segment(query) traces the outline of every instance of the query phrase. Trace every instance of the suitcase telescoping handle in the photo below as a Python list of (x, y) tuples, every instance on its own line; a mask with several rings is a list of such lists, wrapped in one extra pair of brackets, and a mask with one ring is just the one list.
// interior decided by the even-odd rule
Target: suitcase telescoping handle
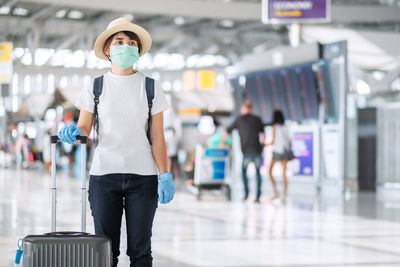
[[(81, 145), (81, 231), (86, 233), (86, 152), (87, 136), (76, 136), (76, 139), (80, 141)], [(55, 135), (50, 137), (51, 145), (51, 163), (52, 187), (51, 185), (52, 193), (52, 202), (51, 225), (51, 232), (56, 232), (56, 199), (57, 195), (56, 193), (57, 189), (56, 184), (56, 146), (59, 139), (57, 135)]]

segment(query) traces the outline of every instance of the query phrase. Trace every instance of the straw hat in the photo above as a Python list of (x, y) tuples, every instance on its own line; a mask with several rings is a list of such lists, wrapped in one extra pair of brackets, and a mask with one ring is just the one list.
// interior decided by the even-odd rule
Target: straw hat
[(150, 34), (143, 28), (137, 25), (132, 23), (129, 19), (121, 17), (110, 22), (110, 23), (105, 31), (99, 35), (95, 42), (94, 49), (95, 54), (98, 58), (108, 60), (108, 58), (104, 52), (104, 46), (105, 42), (109, 37), (115, 33), (122, 31), (128, 31), (132, 32), (136, 34), (140, 40), (141, 44), (141, 50), (139, 56), (143, 55), (151, 48), (152, 40)]

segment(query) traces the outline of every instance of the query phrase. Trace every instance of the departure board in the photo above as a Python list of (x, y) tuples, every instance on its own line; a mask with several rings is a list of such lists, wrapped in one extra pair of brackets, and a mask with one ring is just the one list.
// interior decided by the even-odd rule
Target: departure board
[(312, 64), (306, 65), (296, 67), (296, 71), (298, 82), (299, 90), (300, 92), (301, 104), (303, 115), (305, 119), (318, 119), (318, 103), (317, 90), (315, 85), (314, 76), (312, 69)]
[(300, 98), (300, 93), (297, 79), (295, 70), (292, 68), (288, 68), (280, 71), (283, 81), (283, 88), (286, 99), (288, 115), (290, 116), (287, 118), (295, 121), (299, 121), (303, 119), (303, 115)]
[(283, 83), (282, 78), (279, 71), (269, 71), (267, 74), (268, 83), (271, 90), (272, 101), (274, 110), (281, 110), (283, 113), (286, 119), (288, 119), (289, 118), (287, 108), (286, 100), (284, 92)]
[(273, 100), (271, 92), (271, 89), (268, 82), (267, 72), (263, 71), (265, 72), (260, 72), (256, 74), (256, 78), (258, 86), (259, 94), (261, 103), (260, 104), (260, 110), (262, 119), (265, 124), (270, 123), (272, 122), (273, 108)]
[(336, 113), (335, 104), (333, 96), (333, 91), (331, 82), (330, 78), (329, 67), (328, 62), (324, 61), (315, 65), (315, 73), (317, 80), (318, 91), (320, 96), (320, 100), (323, 105), (324, 103), (325, 109), (325, 116), (328, 118), (336, 119)]
[(233, 91), (234, 101), (235, 104), (234, 115), (237, 116), (240, 114), (240, 107), (242, 104), (244, 100), (244, 96), (242, 88), (239, 84), (238, 79), (239, 78), (233, 78), (229, 80), (229, 81)]
[[(323, 62), (311, 63), (278, 69), (254, 72), (246, 74), (246, 83), (244, 88), (238, 85), (238, 79), (229, 80), (235, 89), (235, 97), (236, 103), (242, 104), (244, 96), (237, 93), (245, 88), (246, 97), (252, 101), (254, 114), (260, 116), (265, 124), (271, 123), (274, 110), (281, 110), (287, 120), (300, 121), (310, 119), (318, 119), (319, 111), (319, 101), (325, 105), (325, 114), (327, 118), (336, 118), (336, 111), (332, 85), (330, 78), (330, 69), (327, 61), (321, 61)], [(236, 108), (240, 111), (240, 105)]]
[(253, 73), (246, 75), (246, 84), (245, 86), (247, 98), (251, 100), (253, 108), (253, 113), (256, 115), (261, 116), (261, 109), (260, 105), (262, 100), (259, 95), (259, 91), (257, 88), (257, 82), (256, 77), (254, 73)]

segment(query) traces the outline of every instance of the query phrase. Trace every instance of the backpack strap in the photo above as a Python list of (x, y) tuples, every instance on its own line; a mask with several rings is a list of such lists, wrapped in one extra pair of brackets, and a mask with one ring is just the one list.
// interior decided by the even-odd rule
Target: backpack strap
[(148, 120), (147, 137), (151, 146), (151, 143), (152, 145), (150, 133), (151, 117), (151, 109), (153, 104), (154, 94), (154, 79), (147, 77), (146, 78), (146, 83), (145, 85), (147, 98), (148, 106)]
[(94, 79), (93, 89), (94, 99), (94, 104), (95, 102), (94, 109), (94, 128), (96, 132), (95, 144), (96, 143), (97, 145), (97, 138), (99, 133), (99, 129), (98, 110), (99, 98), (102, 92), (103, 86), (103, 75)]

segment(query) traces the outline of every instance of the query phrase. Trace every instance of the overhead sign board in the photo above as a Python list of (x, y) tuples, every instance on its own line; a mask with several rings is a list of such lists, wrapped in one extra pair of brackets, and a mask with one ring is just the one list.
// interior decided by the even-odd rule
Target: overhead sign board
[(211, 90), (215, 88), (216, 86), (216, 75), (214, 71), (206, 70), (199, 70), (198, 73), (198, 86), (199, 90)]
[(282, 23), (317, 22), (330, 22), (330, 0), (262, 0), (262, 23)]
[(11, 83), (12, 77), (13, 68), (12, 63), (12, 59), (11, 55), (13, 47), (13, 43), (9, 42), (0, 42), (0, 84)]

